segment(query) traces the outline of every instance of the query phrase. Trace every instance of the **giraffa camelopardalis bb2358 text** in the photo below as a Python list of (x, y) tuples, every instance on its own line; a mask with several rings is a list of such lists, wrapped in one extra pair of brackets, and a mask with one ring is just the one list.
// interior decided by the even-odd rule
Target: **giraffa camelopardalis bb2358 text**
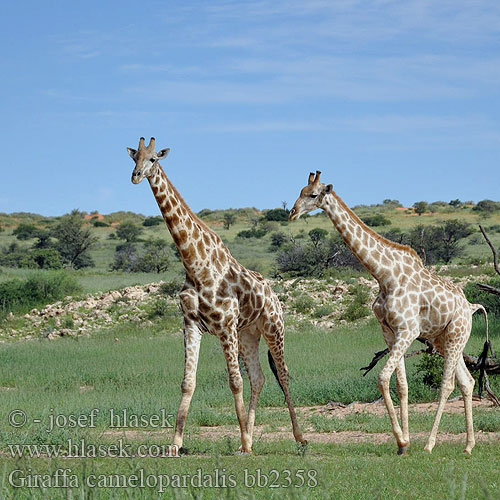
[[(180, 305), (184, 318), (185, 370), (181, 388), (181, 399), (177, 415), (173, 444), (174, 450), (182, 447), (185, 422), (196, 383), (196, 373), (202, 332), (207, 332), (219, 338), (227, 364), (229, 383), (234, 399), (241, 435), (241, 452), (250, 454), (257, 401), (265, 379), (259, 361), (259, 340), (263, 335), (275, 364), (278, 379), (283, 390), (291, 418), (294, 436), (297, 442), (306, 444), (299, 427), (289, 393), (289, 374), (283, 357), (284, 343), (284, 326), (281, 305), (275, 293), (261, 275), (245, 268), (233, 257), (218, 235), (199, 219), (190, 209), (166, 176), (158, 161), (166, 157), (170, 149), (163, 149), (157, 153), (154, 149), (155, 141), (152, 137), (147, 148), (142, 137), (137, 150), (126, 148), (135, 163), (131, 181), (136, 184), (147, 178), (167, 226), (177, 247), (186, 272), (186, 280), (180, 295)], [(243, 383), (239, 368), (238, 353), (242, 356), (249, 378), (251, 390), (248, 417), (245, 410), (243, 399)]]
[[(486, 315), (484, 307), (478, 304), (470, 304), (460, 288), (429, 271), (412, 248), (385, 239), (366, 226), (345, 204), (333, 190), (333, 186), (320, 183), (320, 171), (309, 175), (308, 184), (302, 190), (290, 213), (290, 220), (294, 220), (306, 213), (318, 208), (323, 209), (329, 216), (342, 238), (362, 264), (379, 283), (380, 292), (372, 307), (374, 313), (382, 328), (384, 338), (390, 350), (389, 358), (378, 376), (378, 387), (382, 394), (390, 419), (400, 455), (405, 452), (409, 444), (408, 413), (408, 389), (405, 371), (404, 354), (417, 337), (428, 339), (444, 357), (443, 376), (438, 405), (433, 426), (425, 448), (429, 453), (433, 449), (440, 420), (445, 404), (454, 387), (455, 375), (464, 400), (467, 440), (465, 452), (470, 453), (475, 443), (472, 418), (472, 396), (474, 380), (465, 366), (462, 353), (471, 331), (472, 315), (478, 309)], [(389, 390), (389, 381), (395, 369), (397, 390), (400, 400), (401, 427), (398, 421)]]

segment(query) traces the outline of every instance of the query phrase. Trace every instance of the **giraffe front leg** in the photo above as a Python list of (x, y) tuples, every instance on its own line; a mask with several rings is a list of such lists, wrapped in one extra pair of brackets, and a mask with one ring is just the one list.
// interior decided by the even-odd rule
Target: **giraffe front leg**
[(400, 417), (402, 429), (403, 439), (407, 444), (406, 447), (398, 449), (398, 454), (405, 454), (409, 445), (409, 436), (408, 413), (408, 386), (405, 368), (404, 357), (402, 357), (396, 369), (396, 386), (400, 402)]
[(228, 371), (230, 388), (233, 394), (236, 412), (240, 428), (241, 442), (240, 452), (244, 453), (251, 453), (251, 439), (247, 431), (247, 418), (243, 398), (243, 380), (240, 373), (238, 358), (238, 339), (236, 329), (232, 328), (230, 334), (222, 333), (219, 336), (226, 361)]
[(183, 380), (181, 386), (181, 399), (177, 413), (173, 445), (178, 450), (182, 447), (183, 441), (183, 436), (185, 423), (190, 404), (196, 385), (196, 373), (202, 336), (198, 327), (195, 323), (186, 320), (184, 332), (185, 358), (185, 368)]
[[(378, 375), (378, 388), (382, 394), (391, 423), (392, 429), (398, 445), (398, 454), (403, 454), (409, 445), (408, 435), (405, 435), (399, 424), (390, 393), (390, 380), (393, 372), (399, 365), (405, 353), (413, 341), (419, 335), (407, 331), (396, 334), (396, 340), (392, 346), (387, 363)], [(404, 425), (407, 427), (407, 423)]]

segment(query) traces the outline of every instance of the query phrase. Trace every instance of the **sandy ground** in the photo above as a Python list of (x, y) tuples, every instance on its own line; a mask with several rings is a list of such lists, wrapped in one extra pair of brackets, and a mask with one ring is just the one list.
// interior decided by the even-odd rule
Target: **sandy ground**
[[(307, 417), (315, 415), (331, 416), (344, 419), (347, 415), (368, 414), (379, 416), (385, 415), (386, 410), (382, 400), (371, 403), (365, 403), (357, 402), (347, 405), (331, 402), (324, 406), (298, 407), (297, 412)], [(322, 433), (304, 429), (304, 436), (310, 443), (382, 443), (394, 441), (394, 437), (388, 424), (387, 432), (381, 433), (368, 433), (356, 431), (345, 431)], [(191, 435), (202, 439), (219, 440), (228, 437), (239, 438), (239, 428), (235, 426), (223, 426), (203, 427)], [(254, 443), (263, 440), (294, 440), (289, 426), (280, 427), (272, 431), (266, 430), (266, 426), (256, 426), (254, 432)], [(149, 436), (161, 437), (165, 439), (174, 432), (170, 430), (148, 431), (127, 430), (119, 431), (107, 431), (102, 434), (105, 436), (120, 436), (132, 441)], [(409, 407), (409, 414), (424, 413), (434, 413), (437, 402), (412, 404)], [(488, 432), (476, 431), (476, 442), (500, 442), (500, 432)], [(438, 436), (438, 442), (465, 442), (465, 432), (458, 434), (440, 432)], [(458, 398), (448, 402), (445, 408), (445, 413), (463, 413), (463, 401)], [(490, 409), (494, 411), (500, 411), (488, 400), (473, 400), (473, 408)], [(410, 440), (424, 441), (429, 436), (427, 432), (410, 433)]]

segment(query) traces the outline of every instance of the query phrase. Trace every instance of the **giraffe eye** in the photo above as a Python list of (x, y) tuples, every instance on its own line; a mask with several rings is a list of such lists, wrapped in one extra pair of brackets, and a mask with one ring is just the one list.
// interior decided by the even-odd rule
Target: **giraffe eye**
[(311, 197), (309, 198), (313, 198), (313, 199), (317, 197), (319, 195), (313, 194), (309, 196)]

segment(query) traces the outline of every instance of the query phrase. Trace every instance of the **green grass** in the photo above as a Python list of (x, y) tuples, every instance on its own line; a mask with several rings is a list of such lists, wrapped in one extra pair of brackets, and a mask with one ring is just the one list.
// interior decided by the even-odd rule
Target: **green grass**
[[(395, 443), (329, 444), (311, 443), (303, 457), (297, 450), (290, 433), (284, 440), (272, 442), (255, 434), (254, 457), (233, 456), (239, 442), (235, 437), (207, 439), (199, 434), (203, 426), (226, 426), (236, 432), (237, 424), (223, 356), (218, 340), (206, 334), (202, 342), (196, 389), (186, 427), (185, 445), (188, 455), (178, 460), (161, 458), (37, 459), (9, 459), (8, 444), (66, 444), (68, 440), (105, 445), (116, 443), (120, 435), (103, 435), (109, 428), (109, 414), (111, 410), (150, 415), (158, 414), (162, 408), (175, 415), (180, 395), (180, 383), (183, 371), (183, 340), (180, 334), (180, 315), (155, 315), (155, 325), (148, 328), (130, 324), (98, 332), (89, 338), (32, 341), (3, 344), (0, 353), (0, 462), (0, 497), (5, 498), (159, 498), (154, 489), (89, 489), (83, 484), (90, 474), (131, 474), (142, 468), (146, 474), (196, 474), (199, 469), (213, 475), (216, 469), (234, 475), (237, 487), (229, 489), (202, 489), (184, 488), (169, 490), (163, 498), (245, 498), (397, 498), (497, 498), (499, 489), (498, 445), (478, 443), (471, 459), (462, 455), (463, 444), (438, 443), (431, 457), (423, 452), (423, 440), (414, 441), (407, 457), (395, 456)], [(306, 326), (287, 330), (286, 357), (290, 369), (292, 395), (297, 406), (320, 405), (331, 401), (372, 401), (380, 397), (375, 384), (377, 369), (364, 378), (358, 369), (370, 361), (373, 353), (383, 347), (383, 340), (375, 320), (366, 323), (327, 331)], [(301, 425), (318, 432), (355, 431), (369, 433), (391, 431), (387, 417), (361, 414), (342, 419), (324, 416), (299, 416)], [(261, 395), (256, 423), (270, 430), (290, 426), (282, 395), (267, 366), (266, 349), (261, 346), (261, 361), (267, 380)], [(12, 470), (53, 473), (60, 467), (71, 469), (83, 486), (71, 492), (54, 489), (12, 489), (7, 477)], [(244, 474), (255, 474), (256, 469), (269, 476), (275, 469), (283, 476), (301, 469), (311, 472), (318, 482), (314, 488), (245, 487)], [(58, 428), (47, 433), (50, 415), (88, 415), (93, 408), (100, 408), (95, 428)], [(407, 362), (411, 401), (436, 400), (436, 392), (424, 386), (415, 376), (415, 357)], [(500, 432), (499, 411), (475, 411), (475, 427), (486, 432)], [(172, 429), (167, 429), (166, 433), (137, 435), (124, 440), (136, 447), (139, 443), (162, 445), (170, 443)], [(463, 415), (444, 415), (440, 430), (455, 433), (464, 431)], [(429, 432), (433, 415), (411, 414), (410, 427), (412, 432)], [(14, 409), (25, 411), (27, 424), (17, 429), (8, 424), (8, 415)], [(471, 337), (467, 352), (479, 352), (483, 338), (480, 330)], [(499, 383), (492, 378), (493, 389), (499, 391)], [(245, 396), (248, 401), (248, 383), (245, 376)], [(466, 496), (460, 497), (461, 488), (465, 488)]]

